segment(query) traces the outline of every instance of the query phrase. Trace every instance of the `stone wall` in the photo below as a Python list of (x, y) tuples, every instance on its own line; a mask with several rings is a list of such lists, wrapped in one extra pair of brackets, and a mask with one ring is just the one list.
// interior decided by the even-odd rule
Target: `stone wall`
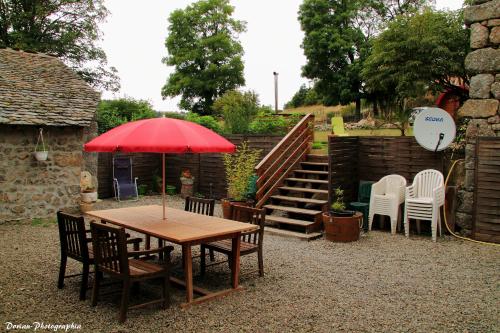
[(475, 140), (477, 136), (500, 136), (500, 119), (499, 110), (500, 88), (500, 51), (498, 47), (500, 43), (500, 1), (475, 0), (472, 6), (465, 9), (464, 17), (466, 23), (470, 28), (470, 44), (471, 50), (465, 60), (465, 66), (471, 76), (469, 98), (458, 112), (458, 117), (466, 117), (470, 119), (466, 134), (467, 146), (466, 144), (465, 181), (464, 187), (458, 194), (459, 203), (456, 222), (466, 234), (470, 234), (472, 226), (473, 192), (474, 188), (475, 148)]
[[(88, 171), (93, 177), (94, 183), (97, 189), (98, 185), (98, 181), (97, 177), (98, 169), (98, 153), (93, 153), (83, 152), (83, 162), (82, 171)], [(92, 121), (90, 126), (83, 128), (83, 139), (82, 144), (88, 142), (97, 137), (97, 131), (98, 127), (96, 119), (96, 114)], [(83, 146), (81, 149), (83, 150)]]
[(38, 218), (55, 218), (56, 211), (60, 209), (76, 210), (78, 206), (80, 173), (85, 162), (82, 156), (82, 148), (84, 136), (83, 127), (44, 127), (45, 141), (49, 148), (48, 160), (39, 162), (34, 159), (33, 154), (38, 134), (38, 127), (22, 125), (18, 126), (10, 125), (0, 125), (0, 222)]

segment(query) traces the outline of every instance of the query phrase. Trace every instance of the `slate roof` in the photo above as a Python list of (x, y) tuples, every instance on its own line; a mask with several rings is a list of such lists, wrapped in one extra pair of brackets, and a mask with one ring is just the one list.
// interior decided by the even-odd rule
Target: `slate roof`
[(0, 49), (0, 124), (38, 125), (59, 126), (89, 126), (94, 115), (101, 95), (94, 90), (58, 58), (39, 53), (31, 53), (9, 49)]

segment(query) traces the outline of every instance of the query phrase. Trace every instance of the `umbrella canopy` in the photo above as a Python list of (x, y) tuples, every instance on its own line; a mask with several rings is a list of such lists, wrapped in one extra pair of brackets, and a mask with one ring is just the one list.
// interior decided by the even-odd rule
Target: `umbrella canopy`
[(205, 153), (222, 152), (231, 153), (235, 151), (235, 145), (216, 133), (200, 125), (187, 121), (169, 118), (151, 118), (127, 123), (117, 127), (97, 137), (84, 145), (85, 152), (138, 152), (163, 153), (162, 170), (163, 179), (162, 184), (163, 208), (163, 217), (165, 220), (165, 153)]
[(182, 120), (169, 118), (151, 118), (127, 123), (117, 127), (97, 137), (84, 145), (84, 150), (88, 152), (141, 152), (164, 153), (199, 153), (226, 152), (230, 153), (235, 151), (235, 146), (230, 142), (216, 133), (200, 125), (190, 122)]

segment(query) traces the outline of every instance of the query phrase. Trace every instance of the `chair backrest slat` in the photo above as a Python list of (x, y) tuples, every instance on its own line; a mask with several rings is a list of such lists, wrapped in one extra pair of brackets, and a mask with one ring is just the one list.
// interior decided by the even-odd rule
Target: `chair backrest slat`
[(77, 216), (59, 211), (57, 214), (57, 218), (61, 247), (61, 252), (65, 253), (68, 256), (77, 260), (88, 260), (88, 248), (84, 218), (81, 216)]
[(92, 241), (93, 245), (95, 262), (99, 269), (105, 272), (116, 275), (129, 275), (129, 270), (126, 241), (126, 234), (124, 229), (101, 223), (91, 222)]
[(195, 213), (205, 215), (212, 216), (214, 215), (215, 201), (214, 199), (205, 199), (201, 198), (191, 197), (187, 196), (185, 200), (185, 211), (187, 211)]
[(437, 170), (432, 169), (428, 169), (420, 172), (416, 175), (413, 183), (416, 187), (416, 195), (419, 197), (432, 197), (433, 191), (436, 187), (438, 187), (443, 184), (444, 180), (442, 173)]
[(259, 226), (259, 230), (242, 234), (241, 239), (244, 242), (260, 245), (258, 244), (262, 244), (264, 232), (264, 228), (266, 212), (266, 208), (260, 209), (238, 205), (232, 205), (232, 220), (253, 224)]

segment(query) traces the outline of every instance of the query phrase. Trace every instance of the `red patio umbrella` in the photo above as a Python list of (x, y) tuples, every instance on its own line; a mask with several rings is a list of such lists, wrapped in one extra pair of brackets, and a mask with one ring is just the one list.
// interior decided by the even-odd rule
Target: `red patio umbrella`
[(133, 152), (162, 153), (162, 177), (163, 219), (165, 219), (165, 153), (209, 153), (220, 152), (231, 153), (235, 151), (235, 145), (216, 133), (200, 125), (187, 121), (169, 118), (151, 118), (127, 123), (117, 127), (97, 137), (84, 145), (85, 152)]

